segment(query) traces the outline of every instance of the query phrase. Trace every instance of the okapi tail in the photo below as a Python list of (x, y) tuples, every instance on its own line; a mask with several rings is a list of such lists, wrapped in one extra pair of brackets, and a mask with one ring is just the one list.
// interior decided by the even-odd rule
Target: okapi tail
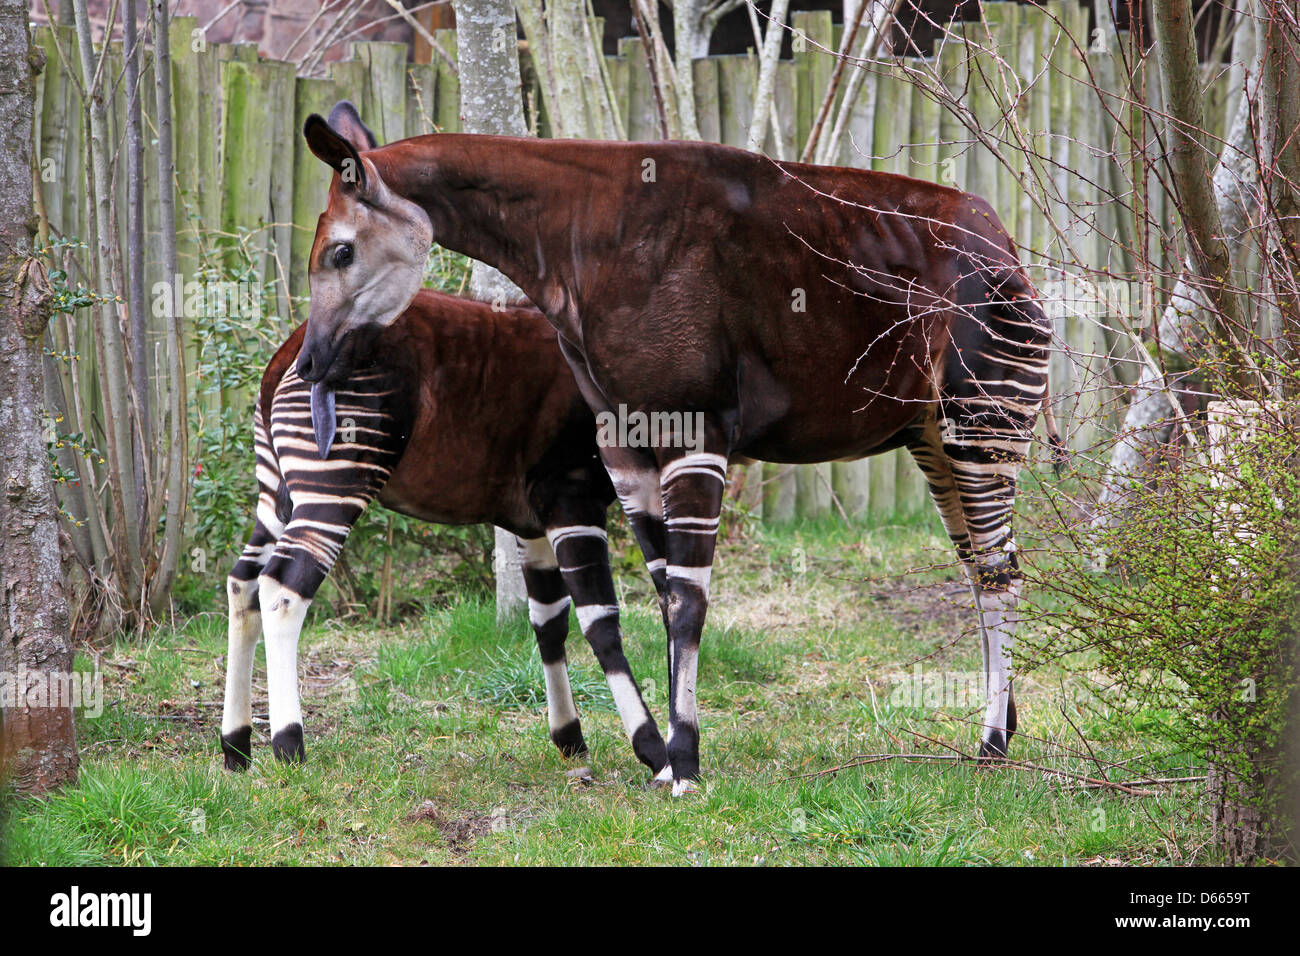
[(1071, 465), (1071, 457), (1068, 447), (1062, 439), (1056, 424), (1053, 413), (1049, 404), (1044, 404), (1042, 411), (1045, 432), (1052, 451), (1052, 463), (1055, 474), (1059, 478), (1065, 469)]

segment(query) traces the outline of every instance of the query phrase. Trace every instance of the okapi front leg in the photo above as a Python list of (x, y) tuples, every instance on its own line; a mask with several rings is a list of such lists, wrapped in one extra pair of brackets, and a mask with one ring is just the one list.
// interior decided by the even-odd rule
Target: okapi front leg
[(694, 790), (691, 781), (699, 777), (699, 735), (696, 690), (700, 641), (708, 606), (709, 587), (725, 481), (726, 455), (712, 453), (691, 453), (665, 463), (661, 473), (667, 544), (666, 588), (670, 681), (670, 718), (667, 751), (671, 766), (674, 797)]
[(549, 541), (544, 538), (517, 539), (525, 584), (528, 595), (529, 619), (535, 633), (544, 672), (550, 738), (565, 757), (574, 757), (587, 752), (569, 678), (565, 648), (569, 627), (570, 598)]
[(296, 508), (258, 582), (263, 633), (266, 650), (270, 727), (273, 753), (277, 760), (299, 762), (306, 758), (297, 670), (297, 652), (302, 626), (315, 594), (335, 561), (351, 528), (364, 506), (364, 497), (361, 505), (333, 503)]
[(234, 771), (246, 770), (251, 758), (252, 717), (251, 708), (251, 688), (255, 651), (262, 629), (259, 601), (258, 577), (275, 543), (275, 534), (260, 518), (253, 534), (227, 580), (228, 606), (228, 645), (225, 692), (220, 738), (225, 768)]
[[(663, 499), (658, 465), (652, 456), (645, 452), (608, 444), (601, 444), (600, 453), (618, 498), (641, 550), (656, 591), (666, 635), (669, 628), (667, 582), (667, 540), (663, 509)], [(672, 769), (666, 760), (659, 765), (652, 783), (657, 786), (669, 786), (672, 781)], [(670, 643), (666, 654), (668, 681), (671, 689), (672, 653)]]
[(668, 764), (665, 745), (657, 726), (644, 701), (623, 649), (618, 605), (611, 573), (607, 537), (603, 524), (605, 509), (592, 505), (573, 504), (563, 510), (575, 523), (548, 529), (547, 536), (558, 561), (561, 575), (574, 600), (579, 624), (605, 675), (627, 736), (638, 759), (657, 774)]

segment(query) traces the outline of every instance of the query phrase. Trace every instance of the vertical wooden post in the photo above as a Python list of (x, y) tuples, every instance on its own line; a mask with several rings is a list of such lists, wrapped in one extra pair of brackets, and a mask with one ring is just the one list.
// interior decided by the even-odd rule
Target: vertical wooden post
[(295, 84), (294, 129), (298, 132), (293, 141), (292, 190), (293, 229), (290, 250), (290, 287), (292, 295), (305, 298), (309, 295), (308, 274), (308, 260), (314, 237), (316, 219), (327, 204), (331, 170), (312, 154), (301, 132), (308, 116), (314, 113), (327, 116), (332, 106), (341, 96), (334, 80), (298, 77)]
[(403, 43), (381, 42), (365, 42), (354, 44), (353, 55), (364, 67), (369, 93), (367, 100), (368, 113), (361, 114), (381, 145), (397, 141), (405, 136), (406, 122), (406, 68), (407, 46)]
[(648, 59), (643, 45), (638, 38), (628, 37), (620, 40), (620, 50), (627, 64), (629, 79), (627, 126), (628, 140), (633, 141), (650, 141), (659, 139), (659, 128), (653, 92), (650, 79)]
[(721, 131), (720, 94), (718, 59), (711, 57), (692, 60), (693, 83), (695, 94), (697, 123), (702, 139), (707, 142), (731, 142), (732, 145), (743, 146), (743, 142), (738, 143), (723, 139)]
[(409, 137), (433, 133), (432, 110), (436, 109), (436, 71), (430, 64), (406, 64), (404, 94), (406, 103), (404, 136)]
[[(439, 130), (443, 132), (461, 132), (459, 77), (437, 56), (437, 110), (435, 117)], [(435, 38), (453, 60), (457, 59), (457, 35), (455, 30), (445, 29), (434, 32)]]

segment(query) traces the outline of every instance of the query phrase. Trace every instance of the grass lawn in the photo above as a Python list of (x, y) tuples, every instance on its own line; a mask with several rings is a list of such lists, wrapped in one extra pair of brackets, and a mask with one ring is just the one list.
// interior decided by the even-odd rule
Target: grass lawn
[[(700, 794), (678, 800), (646, 787), (649, 772), (634, 759), (595, 661), (573, 623), (569, 657), (590, 755), (567, 763), (547, 739), (541, 667), (526, 623), (498, 630), (490, 604), (472, 602), (427, 611), (380, 630), (363, 618), (309, 620), (300, 651), (308, 757), (305, 766), (280, 766), (271, 759), (265, 721), (255, 728), (256, 761), (245, 775), (222, 771), (218, 740), (226, 636), (224, 614), (200, 615), (143, 643), (122, 641), (102, 652), (106, 710), (79, 725), (83, 761), (79, 786), (55, 797), (10, 808), (2, 855), (12, 864), (910, 864), (1131, 865), (1213, 863), (1201, 782), (1111, 790), (1042, 769), (1095, 778), (1105, 762), (1112, 781), (1201, 775), (1195, 761), (1165, 754), (1142, 730), (1160, 716), (1138, 713), (1110, 720), (1066, 702), (1065, 677), (1046, 666), (1017, 685), (1021, 729), (1011, 755), (1038, 768), (984, 768), (950, 759), (882, 760), (819, 775), (864, 754), (913, 753), (938, 758), (977, 747), (978, 700), (961, 697), (965, 675), (978, 673), (981, 658), (969, 603), (937, 520), (928, 514), (893, 526), (849, 529), (834, 522), (775, 530), (757, 528), (722, 544), (700, 663), (703, 780)], [(622, 573), (626, 646), (661, 726), (666, 709), (664, 638), (647, 576)], [(948, 676), (956, 689), (945, 699), (913, 701), (895, 691), (919, 663), (925, 676)], [(263, 660), (260, 649), (253, 713), (266, 715)]]

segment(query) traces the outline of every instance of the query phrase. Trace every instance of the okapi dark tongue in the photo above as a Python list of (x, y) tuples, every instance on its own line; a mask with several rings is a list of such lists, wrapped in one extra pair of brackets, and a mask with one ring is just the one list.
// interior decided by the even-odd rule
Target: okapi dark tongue
[(310, 406), (313, 429), (318, 449), (319, 456), (322, 460), (327, 458), (337, 430), (335, 392), (322, 380), (313, 384), (310, 394)]

